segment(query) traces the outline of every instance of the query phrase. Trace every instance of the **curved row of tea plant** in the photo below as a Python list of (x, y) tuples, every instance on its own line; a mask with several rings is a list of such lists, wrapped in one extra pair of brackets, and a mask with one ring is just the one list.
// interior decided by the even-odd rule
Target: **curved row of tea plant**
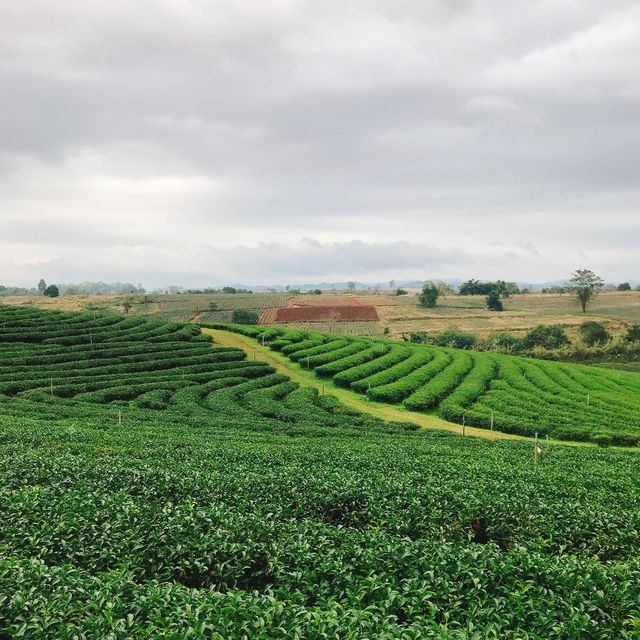
[(600, 368), (550, 362), (490, 353), (479, 353), (427, 345), (418, 345), (360, 338), (238, 326), (220, 325), (262, 340), (303, 366), (313, 368), (319, 376), (331, 376), (336, 384), (367, 395), (372, 401), (402, 403), (410, 410), (421, 411), (437, 408), (439, 415), (450, 421), (529, 436), (543, 432), (558, 439), (594, 441), (601, 444), (636, 445), (640, 444), (640, 375), (628, 372), (617, 372)]
[[(640, 481), (636, 454), (591, 448), (548, 447), (535, 467), (529, 443), (485, 441), (387, 423), (348, 410), (334, 398), (295, 384), (262, 363), (247, 361), (241, 351), (221, 348), (181, 327), (171, 329), (158, 323), (135, 325), (148, 339), (132, 339), (126, 322), (118, 338), (118, 318), (108, 324), (111, 340), (67, 345), (65, 332), (75, 322), (81, 338), (91, 317), (41, 312), (32, 317), (40, 342), (0, 341), (0, 373), (4, 385), (0, 400), (0, 637), (33, 639), (232, 638), (329, 638), (418, 640), (422, 638), (635, 639), (640, 625), (637, 603), (640, 599)], [(373, 375), (372, 364), (393, 354), (393, 345), (383, 344), (375, 354), (370, 346), (337, 359)], [(25, 318), (0, 305), (0, 327), (10, 335), (25, 327)], [(158, 335), (187, 335), (191, 338), (157, 341)], [(449, 399), (471, 382), (475, 366)], [(294, 334), (285, 339), (302, 344), (307, 336)], [(264, 342), (280, 339), (270, 332)]]

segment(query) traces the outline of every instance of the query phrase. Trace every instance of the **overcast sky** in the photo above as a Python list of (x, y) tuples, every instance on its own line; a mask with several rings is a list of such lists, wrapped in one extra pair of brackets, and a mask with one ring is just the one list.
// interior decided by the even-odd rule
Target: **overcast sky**
[(619, 0), (336, 0), (0, 0), (0, 284), (34, 285), (41, 276), (48, 281), (127, 280), (154, 287), (173, 283), (194, 286), (238, 282), (264, 284), (352, 279), (375, 281), (393, 278), (499, 277), (537, 282), (567, 277), (574, 268), (588, 266), (610, 281), (640, 278), (640, 2)]

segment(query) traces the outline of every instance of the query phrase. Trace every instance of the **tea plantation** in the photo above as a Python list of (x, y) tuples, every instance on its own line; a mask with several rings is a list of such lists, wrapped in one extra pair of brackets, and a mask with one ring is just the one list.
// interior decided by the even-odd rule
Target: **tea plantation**
[(317, 375), (332, 378), (335, 384), (366, 394), (371, 400), (390, 403), (402, 403), (408, 409), (415, 411), (436, 411), (448, 421), (528, 436), (539, 432), (560, 439), (632, 446), (640, 445), (640, 375), (601, 368), (439, 347), (280, 329), (218, 325), (264, 341), (303, 366), (314, 369)]
[[(238, 350), (216, 346), (193, 326), (125, 316), (44, 312), (0, 306), (0, 638), (44, 639), (207, 638), (286, 639), (481, 639), (640, 638), (640, 481), (638, 453), (591, 447), (548, 446), (534, 466), (530, 442), (484, 441), (387, 422), (349, 410), (330, 397), (296, 385)], [(349, 357), (361, 368), (385, 357), (389, 369), (422, 354), (421, 350), (400, 358), (389, 344), (345, 340), (333, 345), (334, 357), (323, 361), (321, 347), (334, 337), (282, 337), (281, 350), (293, 344), (305, 347), (311, 366), (328, 368)]]

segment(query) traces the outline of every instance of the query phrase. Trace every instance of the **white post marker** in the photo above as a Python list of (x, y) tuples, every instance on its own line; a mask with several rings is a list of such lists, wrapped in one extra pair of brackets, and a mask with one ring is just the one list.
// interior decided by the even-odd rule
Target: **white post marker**
[(122, 411), (120, 410), (118, 410), (118, 424), (121, 425), (122, 423)]
[(465, 436), (466, 434), (466, 417), (463, 413), (462, 430), (462, 435)]
[(591, 395), (587, 394), (587, 406), (591, 405), (590, 404), (590, 396)]

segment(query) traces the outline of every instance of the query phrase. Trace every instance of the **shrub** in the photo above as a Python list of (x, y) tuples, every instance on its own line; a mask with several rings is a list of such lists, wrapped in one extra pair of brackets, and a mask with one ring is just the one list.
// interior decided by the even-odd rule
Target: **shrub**
[(571, 343), (563, 328), (559, 325), (538, 325), (527, 333), (523, 343), (527, 348), (540, 347), (547, 349), (555, 349)]
[(498, 332), (491, 337), (488, 341), (488, 345), (491, 347), (505, 350), (510, 352), (518, 349), (522, 344), (522, 340), (513, 334), (506, 332)]
[(233, 311), (232, 318), (232, 322), (238, 324), (243, 324), (254, 325), (258, 323), (259, 319), (258, 314), (252, 311), (245, 309), (237, 309)]
[(476, 345), (477, 339), (474, 334), (461, 332), (455, 329), (451, 329), (446, 331), (445, 331), (437, 336), (434, 343), (440, 346), (445, 346), (462, 349), (471, 349)]
[(582, 340), (586, 345), (591, 346), (607, 343), (611, 338), (604, 325), (595, 321), (589, 321), (582, 323), (579, 329)]
[(640, 324), (635, 324), (628, 328), (627, 332), (625, 336), (625, 341), (630, 342), (636, 342), (640, 341)]

